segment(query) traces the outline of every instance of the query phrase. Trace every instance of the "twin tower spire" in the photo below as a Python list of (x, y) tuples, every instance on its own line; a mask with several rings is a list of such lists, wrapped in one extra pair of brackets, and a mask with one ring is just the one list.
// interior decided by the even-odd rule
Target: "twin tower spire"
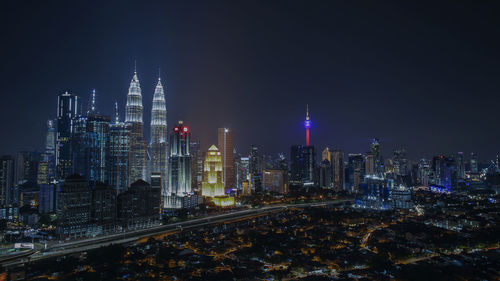
[[(167, 117), (166, 102), (164, 89), (159, 75), (153, 98), (153, 102), (151, 114), (151, 143), (157, 142), (160, 143), (167, 141)], [(135, 70), (130, 85), (127, 97), (125, 123), (143, 123), (143, 115), (142, 92), (136, 69)]]

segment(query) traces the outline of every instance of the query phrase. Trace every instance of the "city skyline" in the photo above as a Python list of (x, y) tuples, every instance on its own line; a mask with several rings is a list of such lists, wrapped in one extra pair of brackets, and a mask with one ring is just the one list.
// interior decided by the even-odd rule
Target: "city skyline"
[[(305, 104), (310, 104), (313, 122), (311, 141), (319, 150), (326, 146), (341, 149), (347, 153), (365, 153), (373, 137), (380, 138), (382, 155), (391, 155), (394, 150), (405, 148), (410, 159), (430, 158), (434, 155), (476, 152), (481, 161), (493, 159), (498, 151), (494, 141), (499, 133), (483, 121), (493, 119), (497, 101), (498, 83), (493, 74), (498, 55), (492, 51), (498, 43), (498, 36), (478, 38), (473, 31), (480, 29), (495, 34), (496, 19), (486, 6), (469, 3), (462, 7), (450, 7), (440, 4), (432, 11), (424, 9), (423, 5), (398, 4), (385, 11), (374, 3), (358, 10), (350, 4), (330, 4), (303, 7), (292, 2), (286, 5), (269, 3), (263, 11), (258, 4), (249, 4), (243, 9), (238, 5), (201, 5), (197, 10), (186, 4), (162, 3), (150, 13), (166, 16), (155, 21), (138, 13), (138, 21), (129, 29), (129, 25), (107, 23), (105, 13), (113, 8), (126, 15), (136, 15), (133, 8), (100, 3), (96, 12), (84, 6), (51, 5), (40, 7), (41, 12), (25, 11), (40, 22), (40, 29), (32, 29), (32, 22), (22, 22), (12, 18), (23, 6), (8, 7), (11, 12), (3, 19), (15, 24), (15, 30), (5, 31), (13, 43), (39, 47), (39, 51), (31, 52), (25, 48), (13, 48), (3, 67), (4, 78), (15, 82), (22, 78), (31, 83), (6, 83), (7, 100), (0, 109), (2, 120), (12, 120), (8, 116), (17, 116), (16, 122), (0, 122), (0, 128), (11, 133), (12, 137), (2, 139), (0, 148), (3, 155), (25, 150), (42, 150), (46, 119), (55, 118), (54, 101), (61, 92), (70, 87), (83, 101), (89, 102), (92, 88), (97, 89), (97, 102), (102, 114), (114, 116), (114, 100), (118, 101), (121, 116), (125, 116), (125, 98), (135, 59), (142, 88), (145, 113), (150, 110), (159, 66), (163, 73), (169, 125), (183, 119), (189, 123), (204, 150), (218, 138), (213, 133), (216, 128), (229, 127), (234, 129), (236, 149), (245, 152), (250, 144), (257, 144), (264, 153), (288, 152), (289, 145), (303, 143), (302, 124)], [(75, 25), (62, 29), (61, 24), (69, 16), (76, 16)], [(193, 23), (174, 28), (172, 23), (181, 23), (181, 16), (188, 16)], [(313, 35), (300, 32), (303, 25), (318, 31)], [(82, 51), (82, 41), (101, 43)], [(437, 12), (446, 8), (449, 19), (445, 23)], [(88, 32), (77, 38), (71, 30), (81, 31), (84, 25)], [(209, 15), (222, 9), (227, 12), (217, 19)], [(355, 22), (348, 16), (365, 16), (365, 21)], [(246, 20), (261, 18), (260, 24), (249, 25)], [(31, 114), (20, 115), (12, 108), (22, 108)], [(107, 39), (106, 30), (112, 30), (116, 40)], [(249, 42), (268, 42), (269, 48), (265, 50), (260, 45)], [(206, 103), (216, 110), (207, 117)], [(281, 32), (283, 38), (274, 37), (270, 31)], [(271, 120), (273, 125), (262, 129), (262, 124)], [(179, 15), (171, 14), (169, 7), (178, 9)], [(150, 123), (149, 114), (144, 114), (144, 124)], [(412, 31), (416, 38), (406, 34), (405, 27)], [(44, 13), (54, 20), (49, 21), (39, 15)], [(370, 23), (377, 23), (380, 28), (373, 30)], [(469, 17), (466, 23), (460, 21), (464, 15)], [(400, 52), (391, 51), (392, 46), (400, 48)], [(144, 136), (149, 136), (149, 128), (145, 128)], [(240, 36), (239, 30), (245, 30), (245, 37)], [(336, 27), (335, 23), (342, 23), (345, 28)], [(124, 38), (140, 38), (135, 42)], [(309, 44), (302, 44), (299, 40), (308, 40)], [(396, 22), (405, 23), (400, 29)], [(308, 20), (297, 16), (306, 14)], [(411, 9), (423, 14), (417, 16)], [(274, 104), (280, 104), (278, 113)], [(37, 57), (38, 52), (48, 53)], [(342, 16), (337, 10), (346, 11)]]

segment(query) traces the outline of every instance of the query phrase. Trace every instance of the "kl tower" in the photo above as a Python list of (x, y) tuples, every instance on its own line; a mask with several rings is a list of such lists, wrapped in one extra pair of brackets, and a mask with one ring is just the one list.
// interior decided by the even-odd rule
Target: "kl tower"
[(311, 123), (309, 115), (309, 109), (307, 104), (306, 106), (306, 118), (304, 122), (304, 125), (306, 129), (306, 146), (310, 146), (310, 131)]

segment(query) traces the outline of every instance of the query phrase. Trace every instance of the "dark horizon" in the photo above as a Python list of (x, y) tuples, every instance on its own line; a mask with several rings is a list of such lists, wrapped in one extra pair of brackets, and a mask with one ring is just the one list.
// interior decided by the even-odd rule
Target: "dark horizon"
[(305, 132), (302, 123), (305, 117), (305, 105), (309, 104), (312, 123), (311, 142), (319, 152), (326, 146), (343, 149), (346, 153), (366, 153), (372, 137), (380, 137), (382, 154), (389, 157), (394, 149), (406, 148), (410, 159), (430, 158), (434, 155), (476, 152), (481, 160), (493, 159), (500, 150), (497, 143), (500, 133), (494, 126), (499, 104), (499, 21), (490, 3), (420, 3), (415, 5), (397, 2), (384, 7), (367, 1), (361, 6), (353, 3), (317, 4), (289, 1), (239, 3), (229, 2), (154, 3), (148, 6), (138, 2), (70, 3), (54, 1), (49, 4), (34, 2), (29, 9), (20, 3), (7, 3), (2, 14), (6, 53), (1, 69), (4, 88), (3, 101), (0, 107), (0, 130), (6, 132), (0, 142), (0, 154), (43, 148), (46, 119), (55, 118), (58, 93), (70, 89), (87, 101), (93, 88), (98, 92), (97, 106), (100, 113), (114, 115), (114, 100), (118, 101), (123, 120), (126, 96), (136, 59), (143, 98), (146, 135), (148, 140), (151, 100), (160, 67), (166, 91), (169, 130), (179, 120), (184, 120), (204, 149), (217, 141), (217, 127), (233, 127), (235, 134), (235, 145), (241, 154), (247, 153), (249, 144), (256, 144), (266, 153), (288, 152), (291, 145), (305, 143)]

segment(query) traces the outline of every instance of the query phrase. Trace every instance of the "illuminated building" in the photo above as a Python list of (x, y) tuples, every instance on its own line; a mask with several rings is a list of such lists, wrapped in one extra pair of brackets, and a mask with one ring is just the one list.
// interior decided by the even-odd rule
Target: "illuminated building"
[(166, 187), (167, 181), (167, 116), (166, 103), (164, 91), (160, 77), (159, 78), (154, 92), (150, 126), (151, 130), (150, 135), (151, 136), (149, 150), (150, 148), (150, 173), (160, 173), (162, 180), (162, 186)]
[(193, 191), (197, 192), (202, 190), (203, 172), (203, 159), (202, 154), (200, 148), (200, 142), (196, 140), (190, 142), (190, 152), (192, 156), (192, 187)]
[(418, 168), (418, 183), (422, 186), (429, 186), (430, 182), (430, 180), (431, 168), (428, 160), (426, 159), (422, 159), (419, 161)]
[(168, 161), (168, 188), (164, 194), (164, 208), (168, 209), (175, 208), (188, 208), (194, 206), (186, 206), (184, 198), (194, 196), (192, 192), (192, 179), (191, 166), (192, 157), (190, 153), (190, 135), (189, 128), (180, 121), (179, 120), (178, 125), (174, 126), (171, 132), (169, 144), (170, 148), (170, 153)]
[(333, 158), (333, 186), (336, 191), (343, 191), (344, 189), (345, 178), (344, 165), (344, 153), (343, 151), (339, 149), (335, 149), (332, 156)]
[(208, 197), (212, 197), (225, 195), (224, 185), (223, 178), (223, 164), (221, 152), (213, 144), (206, 153), (206, 157), (204, 163), (203, 176), (202, 191), (202, 195)]
[(251, 145), (249, 150), (250, 150), (249, 164), (250, 178), (249, 177), (251, 187), (250, 187), (253, 192), (261, 191), (262, 189), (262, 160), (257, 146), (253, 145)]
[(371, 152), (367, 152), (365, 156), (365, 174), (368, 175), (375, 175), (375, 157), (373, 153)]
[(476, 174), (479, 173), (478, 164), (478, 158), (476, 154), (475, 153), (471, 153), (470, 156), (470, 171), (472, 174)]
[(107, 168), (108, 156), (109, 131), (110, 117), (101, 115), (96, 113), (92, 113), (87, 116), (86, 137), (87, 150), (86, 157), (86, 178), (91, 182), (108, 182), (108, 172)]
[(457, 178), (460, 179), (464, 179), (465, 177), (465, 169), (464, 156), (463, 152), (458, 152), (456, 156), (457, 174)]
[(291, 163), (290, 167), (291, 175), (291, 180), (293, 184), (308, 185), (314, 185), (314, 172), (315, 168), (316, 156), (314, 146), (295, 145), (291, 147)]
[(47, 120), (47, 131), (45, 141), (45, 151), (46, 152), (42, 153), (38, 167), (37, 184), (47, 184), (55, 179), (56, 173), (55, 175), (56, 168), (55, 164), (56, 146), (56, 131), (54, 127), (54, 123), (53, 120)]
[(141, 89), (136, 70), (134, 70), (134, 74), (132, 79), (130, 85), (127, 97), (125, 123), (129, 126), (130, 132), (129, 169), (129, 182), (134, 182), (139, 179), (146, 179), (146, 145), (143, 134), (143, 110)]
[(57, 134), (56, 138), (57, 142), (56, 151), (56, 155), (57, 179), (63, 179), (69, 176), (72, 171), (72, 140), (71, 142), (73, 127), (73, 119), (79, 116), (80, 108), (80, 104), (79, 97), (66, 91), (58, 96), (57, 123)]
[(408, 174), (408, 161), (406, 157), (406, 151), (405, 149), (401, 149), (399, 150), (395, 150), (393, 154), (393, 160), (394, 174), (397, 176), (403, 176)]
[(359, 191), (359, 186), (363, 181), (364, 174), (363, 173), (363, 155), (361, 154), (349, 154), (348, 157), (348, 168), (347, 166), (348, 174), (348, 178), (349, 188), (347, 188), (348, 191), (356, 193)]
[(130, 128), (124, 122), (120, 122), (118, 111), (118, 104), (115, 102), (115, 110), (116, 110), (114, 122), (110, 124), (109, 135), (108, 180), (110, 186), (115, 189), (117, 193), (121, 193), (127, 189), (129, 185), (129, 161), (130, 139)]
[(223, 181), (226, 188), (230, 189), (236, 187), (235, 181), (234, 160), (234, 134), (232, 128), (218, 128), (218, 146), (222, 157), (223, 173)]
[(223, 179), (223, 164), (221, 152), (217, 148), (215, 145), (212, 145), (206, 154), (206, 157), (204, 163), (203, 176), (202, 191), (202, 195), (206, 197), (210, 197), (216, 206), (221, 206), (221, 207), (234, 205), (234, 198), (229, 196), (225, 195), (225, 189)]
[(280, 194), (288, 194), (289, 190), (288, 172), (285, 170), (270, 169), (272, 170), (263, 170), (263, 182), (264, 190)]
[[(6, 208), (14, 203), (15, 196), (14, 191), (15, 182), (14, 174), (15, 176), (14, 169), (14, 158), (11, 156), (2, 156), (0, 159), (0, 208)], [(1, 214), (0, 218), (5, 218), (6, 214)]]
[(92, 194), (87, 181), (82, 177), (75, 174), (65, 179), (65, 180), (59, 187), (57, 193), (57, 208), (56, 206), (57, 222), (56, 233), (59, 238), (80, 238), (89, 236), (91, 225), (91, 216)]
[(23, 151), (16, 154), (15, 165), (15, 185), (21, 185), (25, 183), (36, 184), (37, 182), (38, 165), (40, 160), (40, 154), (36, 152)]
[(331, 164), (329, 160), (327, 159), (323, 159), (321, 163), (319, 175), (319, 183), (320, 187), (325, 188), (325, 189), (332, 188), (333, 182), (333, 169)]
[(331, 152), (327, 146), (322, 152), (322, 161), (327, 160), (331, 163), (332, 159), (331, 156)]

